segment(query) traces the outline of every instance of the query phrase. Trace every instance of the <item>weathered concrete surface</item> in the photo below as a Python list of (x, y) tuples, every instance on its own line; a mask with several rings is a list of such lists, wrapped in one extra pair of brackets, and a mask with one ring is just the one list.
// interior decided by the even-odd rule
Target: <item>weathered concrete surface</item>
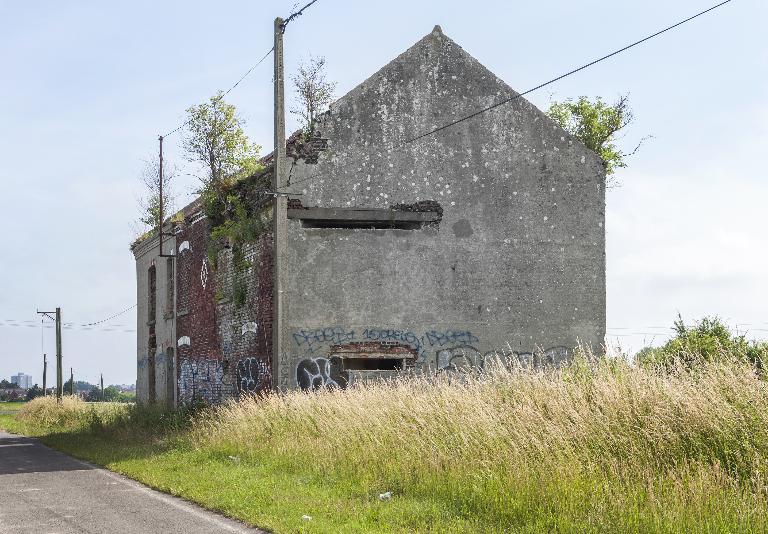
[(329, 145), (315, 165), (299, 161), (293, 170), (290, 191), (298, 193), (305, 208), (382, 208), (421, 201), (438, 201), (445, 212), (439, 226), (412, 230), (308, 228), (297, 220), (288, 220), (288, 327), (285, 343), (292, 352), (281, 355), (279, 387), (296, 388), (299, 375), (313, 378), (333, 371), (328, 355), (334, 345), (357, 342), (389, 342), (414, 347), (424, 365), (481, 364), (488, 354), (523, 354), (549, 350), (545, 359), (558, 362), (579, 342), (599, 348), (605, 337), (604, 169), (598, 156), (566, 133), (523, 97), (412, 144), (406, 140), (517, 93), (437, 29), (332, 105), (317, 128)]
[(96, 533), (146, 534), (155, 532), (164, 534), (255, 533), (264, 532), (243, 525), (176, 498), (152, 490), (140, 484), (50, 449), (33, 439), (11, 435), (0, 431), (0, 532), (4, 534), (26, 534), (33, 532), (65, 534)]
[[(174, 259), (160, 257), (158, 236), (154, 236), (141, 243), (133, 249), (136, 261), (137, 283), (137, 401), (144, 403), (151, 400), (173, 406), (175, 399), (175, 362), (174, 353), (176, 345), (174, 305), (176, 278)], [(155, 272), (154, 321), (150, 320), (150, 292), (148, 271), (153, 267)], [(175, 247), (175, 239), (167, 235), (164, 240), (164, 254), (173, 254)], [(165, 231), (171, 230), (167, 226)]]
[[(208, 223), (198, 200), (184, 209), (185, 222), (175, 230), (177, 311), (169, 320), (161, 312), (165, 266), (158, 259), (156, 241), (148, 240), (135, 247), (138, 283), (138, 396), (145, 401), (151, 388), (158, 400), (172, 395), (163, 370), (176, 374), (176, 401), (187, 402), (194, 398), (214, 403), (242, 394), (267, 390), (340, 386), (372, 376), (392, 375), (404, 367), (448, 369), (467, 366), (483, 367), (491, 357), (514, 358), (534, 364), (562, 362), (580, 342), (601, 351), (605, 332), (605, 170), (598, 156), (569, 135), (523, 97), (413, 143), (409, 139), (518, 94), (437, 28), (335, 103), (319, 120), (313, 139), (303, 142), (297, 132), (289, 141), (289, 200), (288, 239), (282, 299), (287, 324), (278, 334), (284, 351), (273, 359), (272, 316), (274, 268), (273, 242), (267, 234), (242, 249), (251, 266), (237, 279), (248, 287), (246, 302), (235, 305), (231, 250), (220, 251), (215, 266), (207, 264)], [(148, 271), (156, 263), (157, 321), (148, 321)], [(397, 362), (401, 350), (413, 351), (417, 357)], [(176, 368), (164, 354), (175, 348)], [(371, 362), (371, 348), (384, 355)], [(262, 160), (268, 170), (275, 156)], [(435, 206), (428, 217), (421, 206)]]

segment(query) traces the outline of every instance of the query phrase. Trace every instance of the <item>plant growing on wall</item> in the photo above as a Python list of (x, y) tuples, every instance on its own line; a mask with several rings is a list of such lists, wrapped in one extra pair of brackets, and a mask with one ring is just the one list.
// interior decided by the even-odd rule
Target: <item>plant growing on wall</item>
[(233, 194), (226, 198), (226, 209), (221, 223), (212, 228), (208, 248), (209, 263), (215, 267), (217, 263), (218, 254), (225, 245), (230, 247), (232, 256), (231, 265), (232, 269), (231, 296), (236, 306), (241, 307), (245, 302), (247, 294), (246, 272), (251, 266), (251, 262), (245, 258), (244, 244), (256, 241), (267, 227), (257, 210), (249, 210), (244, 200), (237, 195)]
[(325, 67), (326, 61), (324, 57), (310, 58), (309, 63), (301, 63), (297, 72), (292, 79), (298, 103), (291, 109), (291, 113), (299, 117), (305, 137), (309, 137), (312, 135), (316, 119), (320, 113), (324, 112), (333, 100), (333, 93), (337, 84), (326, 79)]
[[(139, 201), (140, 214), (138, 222), (151, 231), (160, 226), (160, 191), (159, 158), (156, 156), (146, 161), (140, 175), (143, 191)], [(173, 183), (176, 173), (176, 168), (165, 163), (163, 177), (163, 193), (164, 215), (175, 212), (175, 196), (173, 192)]]
[(616, 133), (633, 123), (634, 117), (628, 101), (628, 95), (623, 95), (614, 104), (607, 104), (598, 96), (593, 102), (587, 96), (581, 96), (578, 100), (568, 99), (562, 102), (553, 102), (547, 112), (550, 118), (600, 156), (606, 166), (606, 175), (610, 183), (615, 181), (612, 176), (618, 168), (627, 167), (626, 158), (636, 153), (642, 144), (648, 138), (643, 138), (634, 150), (630, 153), (625, 153), (619, 149), (616, 143)]
[[(233, 256), (232, 294), (237, 305), (245, 303), (246, 285), (243, 279), (244, 273), (249, 266), (243, 257), (243, 246), (246, 242), (257, 240), (264, 227), (259, 213), (251, 213), (244, 201), (233, 188), (245, 179), (255, 175), (262, 170), (259, 160), (259, 146), (250, 142), (243, 129), (245, 123), (238, 115), (234, 106), (225, 102), (220, 92), (207, 102), (188, 109), (187, 134), (183, 142), (188, 161), (200, 164), (204, 171), (201, 193), (205, 212), (212, 226), (208, 248), (209, 263), (216, 267), (218, 252), (226, 246), (231, 247)], [(266, 185), (262, 180), (254, 179), (252, 187), (265, 189)]]
[[(223, 203), (225, 196), (224, 189), (238, 180), (250, 176), (259, 170), (259, 152), (261, 147), (250, 142), (243, 129), (245, 124), (243, 119), (238, 115), (234, 106), (225, 102), (221, 92), (210, 98), (209, 102), (187, 108), (187, 132), (184, 138), (184, 149), (189, 162), (201, 164), (204, 174), (201, 178), (206, 204)], [(213, 210), (223, 206), (207, 206)]]

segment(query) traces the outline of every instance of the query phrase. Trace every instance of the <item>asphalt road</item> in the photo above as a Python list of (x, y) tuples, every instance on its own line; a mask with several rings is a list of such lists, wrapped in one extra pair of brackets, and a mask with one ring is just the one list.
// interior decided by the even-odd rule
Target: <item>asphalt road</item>
[(53, 450), (32, 439), (0, 432), (0, 533), (5, 534), (54, 534), (106, 533), (135, 534), (160, 533), (164, 534), (255, 533), (262, 532), (202, 509), (185, 501), (150, 489), (134, 481)]

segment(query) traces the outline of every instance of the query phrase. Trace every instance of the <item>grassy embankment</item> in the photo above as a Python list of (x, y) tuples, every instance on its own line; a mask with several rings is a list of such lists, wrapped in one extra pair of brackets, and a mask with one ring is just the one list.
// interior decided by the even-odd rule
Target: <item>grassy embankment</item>
[(10, 414), (15, 413), (21, 410), (25, 405), (27, 401), (4, 401), (0, 403), (0, 414)]
[[(18, 416), (0, 416), (0, 427), (41, 436), (46, 443), (207, 507), (276, 532), (424, 532), (763, 532), (768, 530), (768, 385), (747, 365), (709, 363), (691, 372), (656, 372), (609, 361), (591, 365), (581, 361), (563, 370), (547, 372), (497, 370), (483, 377), (419, 379), (309, 395), (297, 393), (235, 403), (193, 415), (168, 415), (122, 406), (91, 407), (71, 400), (58, 407), (48, 399), (33, 400)], [(379, 493), (392, 492), (391, 500), (379, 500)]]

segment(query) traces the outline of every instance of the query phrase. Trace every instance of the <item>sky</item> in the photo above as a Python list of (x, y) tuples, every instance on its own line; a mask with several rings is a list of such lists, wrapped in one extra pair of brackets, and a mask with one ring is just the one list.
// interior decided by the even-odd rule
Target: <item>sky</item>
[[(231, 86), (272, 47), (273, 18), (291, 13), (295, 1), (51, 1), (17, 2), (0, 0), (0, 179), (4, 228), (0, 235), (0, 378), (22, 371), (41, 383), (42, 353), (55, 354), (54, 330), (35, 313), (62, 307), (64, 367), (93, 384), (103, 372), (106, 384), (136, 382), (135, 309), (93, 327), (80, 326), (110, 317), (136, 303), (135, 266), (128, 244), (136, 237), (141, 168), (157, 149), (157, 137), (184, 122), (184, 110)], [(768, 240), (765, 214), (768, 186), (764, 160), (768, 138), (768, 41), (764, 38), (768, 4), (762, 0), (733, 0), (729, 4), (640, 46), (526, 97), (543, 110), (551, 101), (584, 95), (612, 100), (628, 92), (635, 119), (619, 143), (628, 152), (644, 137), (653, 135), (615, 176), (621, 185), (607, 193), (607, 342), (628, 352), (665, 342), (678, 312), (688, 322), (716, 314), (750, 339), (768, 339)], [(337, 81), (336, 97), (344, 94), (440, 24), (444, 32), (516, 90), (524, 91), (713, 5), (716, 0), (647, 0), (643, 2), (604, 0), (515, 2), (495, 1), (414, 1), (363, 2), (320, 0), (289, 26), (285, 39), (287, 76), (311, 56), (325, 56), (329, 79)], [(272, 65), (270, 57), (227, 96), (247, 122), (246, 133), (268, 153), (272, 148)], [(184, 161), (179, 134), (166, 139), (166, 159), (179, 169), (176, 186), (180, 205), (191, 199), (197, 168)], [(287, 131), (295, 129), (297, 120), (289, 116)]]

